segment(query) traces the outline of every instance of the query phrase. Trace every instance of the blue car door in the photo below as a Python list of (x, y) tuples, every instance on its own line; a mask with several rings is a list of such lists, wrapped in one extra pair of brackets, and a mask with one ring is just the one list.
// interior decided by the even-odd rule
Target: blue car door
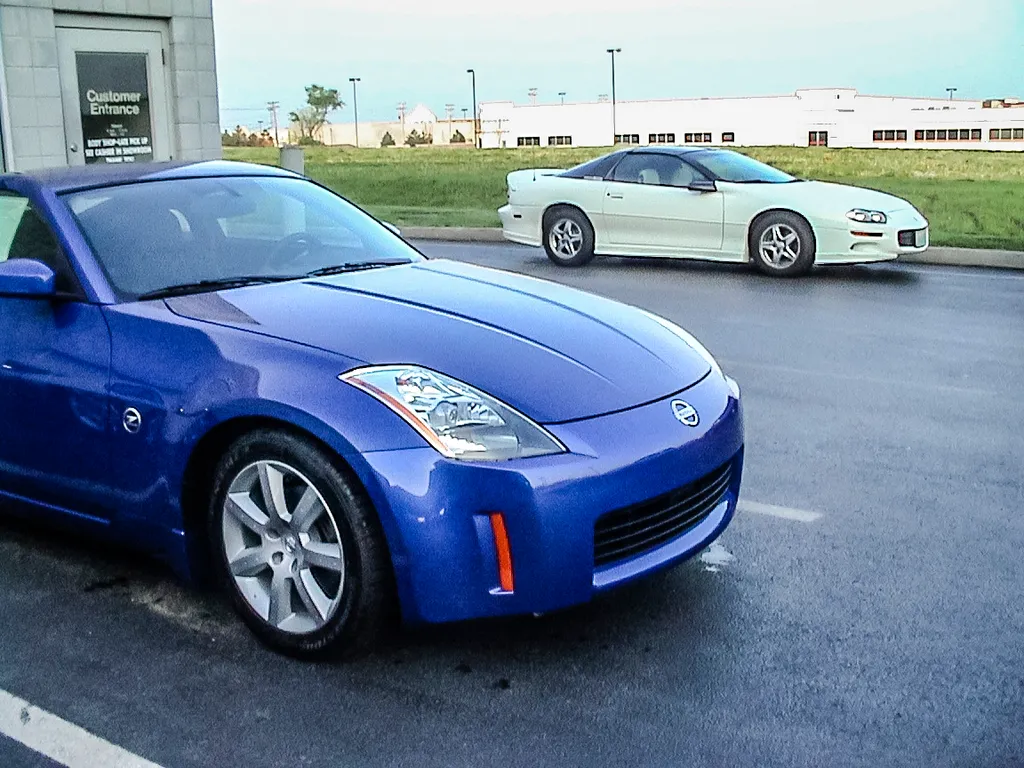
[(76, 278), (51, 228), (34, 204), (22, 195), (0, 189), (0, 260), (27, 258), (43, 262), (56, 272), (56, 297), (31, 298), (0, 294), (0, 498), (13, 498), (103, 519), (109, 516), (104, 500), (108, 498), (109, 470), (108, 397), (110, 334), (100, 307), (85, 301)]

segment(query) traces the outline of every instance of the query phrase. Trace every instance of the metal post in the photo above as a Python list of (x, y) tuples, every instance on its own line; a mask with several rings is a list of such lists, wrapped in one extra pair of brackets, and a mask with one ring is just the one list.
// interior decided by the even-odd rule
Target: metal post
[(606, 50), (611, 56), (611, 99), (612, 109), (613, 145), (616, 143), (615, 138), (617, 134), (616, 96), (615, 58), (615, 54), (621, 52), (621, 48), (610, 48)]
[(946, 89), (949, 94), (949, 98), (951, 102), (953, 99), (953, 93), (957, 91), (958, 89), (954, 87), (950, 87), (952, 88), (946, 88)]
[(356, 85), (361, 79), (357, 77), (350, 77), (349, 79), (352, 84), (353, 94), (354, 125), (355, 131), (355, 145), (357, 149), (359, 147), (358, 130), (358, 113)]
[(473, 110), (474, 117), (473, 121), (474, 137), (474, 148), (480, 148), (479, 135), (479, 118), (477, 106), (476, 90), (475, 71), (474, 69), (467, 69), (467, 73), (471, 74), (472, 80), (472, 88)]
[(273, 101), (268, 103), (268, 111), (270, 111), (272, 115), (273, 135), (273, 142), (274, 146), (278, 146), (278, 122), (277, 111), (279, 107), (279, 102)]

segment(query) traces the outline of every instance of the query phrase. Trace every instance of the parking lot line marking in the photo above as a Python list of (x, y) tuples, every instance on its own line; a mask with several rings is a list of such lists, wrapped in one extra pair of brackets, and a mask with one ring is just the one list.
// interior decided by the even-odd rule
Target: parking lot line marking
[(822, 517), (822, 514), (816, 512), (750, 501), (740, 500), (738, 507), (738, 511), (778, 517), (784, 519), (807, 523), (814, 522)]
[(37, 707), (5, 691), (0, 690), (0, 732), (29, 748), (69, 768), (104, 766), (108, 768), (161, 768), (156, 764), (144, 759), (44, 710)]

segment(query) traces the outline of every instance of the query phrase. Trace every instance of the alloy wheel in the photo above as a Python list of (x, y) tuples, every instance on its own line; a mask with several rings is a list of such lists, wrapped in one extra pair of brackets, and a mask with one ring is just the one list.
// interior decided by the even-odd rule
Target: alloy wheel
[(759, 241), (759, 252), (762, 259), (767, 265), (776, 269), (784, 269), (788, 268), (797, 261), (800, 255), (802, 246), (799, 235), (796, 230), (786, 224), (773, 224), (764, 230)]
[(549, 244), (551, 251), (566, 260), (574, 259), (582, 250), (584, 239), (583, 231), (577, 222), (568, 218), (561, 218), (552, 227), (549, 234)]
[(242, 469), (231, 483), (224, 503), (222, 519), (223, 542), (228, 569), (242, 597), (253, 611), (271, 626), (283, 632), (305, 634), (321, 629), (328, 623), (340, 605), (345, 583), (345, 555), (334, 516), (324, 498), (311, 482), (296, 469), (279, 461), (258, 461)]

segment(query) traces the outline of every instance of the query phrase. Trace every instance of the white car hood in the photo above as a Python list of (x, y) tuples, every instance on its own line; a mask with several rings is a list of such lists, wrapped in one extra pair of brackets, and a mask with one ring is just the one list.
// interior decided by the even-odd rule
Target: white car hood
[(799, 206), (798, 210), (810, 210), (823, 213), (845, 212), (854, 208), (861, 208), (889, 213), (914, 209), (910, 203), (898, 197), (874, 190), (848, 185), (817, 181), (803, 181), (799, 182), (777, 184), (735, 185), (751, 189), (756, 188), (760, 193), (768, 195), (775, 201)]

